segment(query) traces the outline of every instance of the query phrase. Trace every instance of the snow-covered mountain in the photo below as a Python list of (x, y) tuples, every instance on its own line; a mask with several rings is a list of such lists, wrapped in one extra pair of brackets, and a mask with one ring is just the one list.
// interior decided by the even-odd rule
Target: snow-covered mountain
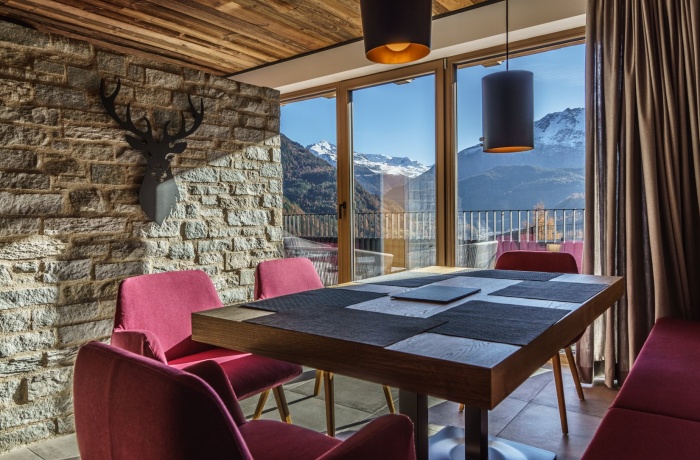
[[(393, 157), (380, 154), (369, 154), (354, 152), (354, 159), (355, 166), (364, 166), (374, 173), (408, 177), (410, 178), (418, 176), (430, 168), (417, 161), (404, 157)], [(327, 141), (323, 140), (308, 146), (305, 148), (319, 157), (335, 167), (337, 162), (337, 146)]]

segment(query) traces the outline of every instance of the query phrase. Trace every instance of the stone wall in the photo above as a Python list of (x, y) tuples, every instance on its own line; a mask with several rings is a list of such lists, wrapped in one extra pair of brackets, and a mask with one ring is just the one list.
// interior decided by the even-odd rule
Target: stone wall
[[(204, 269), (213, 279), (224, 303), (252, 298), (253, 270), (259, 260), (277, 257), (281, 250), (281, 172), (279, 138), (279, 94), (273, 90), (240, 84), (203, 73), (107, 51), (82, 42), (46, 34), (0, 21), (0, 242), (0, 453), (27, 443), (72, 431), (71, 377), (77, 347), (90, 340), (105, 340), (111, 332), (118, 282), (125, 277), (145, 273), (192, 268)], [(130, 149), (124, 140), (124, 131), (107, 115), (99, 99), (99, 79), (105, 79), (111, 92), (118, 77), (123, 84), (117, 102), (120, 114), (131, 101), (134, 121), (145, 114), (158, 127), (171, 118), (177, 127), (180, 110), (188, 109), (187, 94), (205, 101), (204, 123), (187, 141), (189, 147), (172, 162), (182, 197), (173, 214), (160, 226), (148, 221), (138, 205), (138, 190), (146, 166), (139, 152)]]

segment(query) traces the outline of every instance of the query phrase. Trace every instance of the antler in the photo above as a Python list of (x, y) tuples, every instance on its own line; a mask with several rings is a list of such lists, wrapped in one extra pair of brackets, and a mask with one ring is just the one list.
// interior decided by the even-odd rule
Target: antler
[(200, 109), (198, 113), (189, 95), (188, 96), (188, 100), (192, 116), (194, 121), (192, 126), (188, 129), (186, 129), (185, 115), (182, 111), (179, 131), (174, 135), (170, 135), (168, 131), (169, 121), (164, 124), (162, 142), (167, 145), (169, 145), (174, 142), (182, 139), (188, 136), (198, 129), (203, 120), (204, 112), (203, 99), (200, 99)]
[(114, 103), (122, 85), (118, 78), (116, 87), (112, 94), (107, 97), (104, 93), (104, 80), (101, 81), (100, 90), (100, 97), (107, 112), (122, 128), (134, 134), (144, 141), (153, 141), (153, 137), (152, 128), (148, 120), (144, 116), (147, 126), (146, 131), (142, 131), (137, 128), (131, 119), (130, 104), (127, 104), (126, 111), (126, 120), (122, 120), (117, 113), (115, 109)]

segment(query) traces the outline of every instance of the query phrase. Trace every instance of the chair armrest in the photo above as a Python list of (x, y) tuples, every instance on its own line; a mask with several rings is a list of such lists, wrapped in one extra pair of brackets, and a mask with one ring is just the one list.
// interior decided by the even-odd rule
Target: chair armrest
[(351, 437), (322, 456), (317, 460), (353, 460), (357, 459), (370, 460), (415, 460), (415, 450), (413, 430), (413, 425), (409, 418), (403, 415), (385, 415), (373, 421)]
[(117, 329), (113, 331), (110, 344), (121, 349), (129, 351), (133, 353), (159, 361), (167, 365), (167, 360), (157, 337), (151, 332), (143, 330), (121, 330)]
[(209, 384), (225, 405), (237, 426), (240, 426), (246, 423), (245, 417), (241, 409), (234, 391), (228, 378), (221, 367), (215, 361), (203, 361), (182, 369), (183, 371), (191, 373), (197, 376)]

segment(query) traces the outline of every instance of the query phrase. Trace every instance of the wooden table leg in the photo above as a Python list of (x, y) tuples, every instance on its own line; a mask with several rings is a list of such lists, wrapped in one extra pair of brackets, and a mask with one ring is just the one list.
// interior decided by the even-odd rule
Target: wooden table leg
[(428, 423), (428, 399), (427, 395), (421, 394), (399, 389), (399, 412), (408, 416), (414, 422), (414, 435), (417, 460), (429, 460)]

